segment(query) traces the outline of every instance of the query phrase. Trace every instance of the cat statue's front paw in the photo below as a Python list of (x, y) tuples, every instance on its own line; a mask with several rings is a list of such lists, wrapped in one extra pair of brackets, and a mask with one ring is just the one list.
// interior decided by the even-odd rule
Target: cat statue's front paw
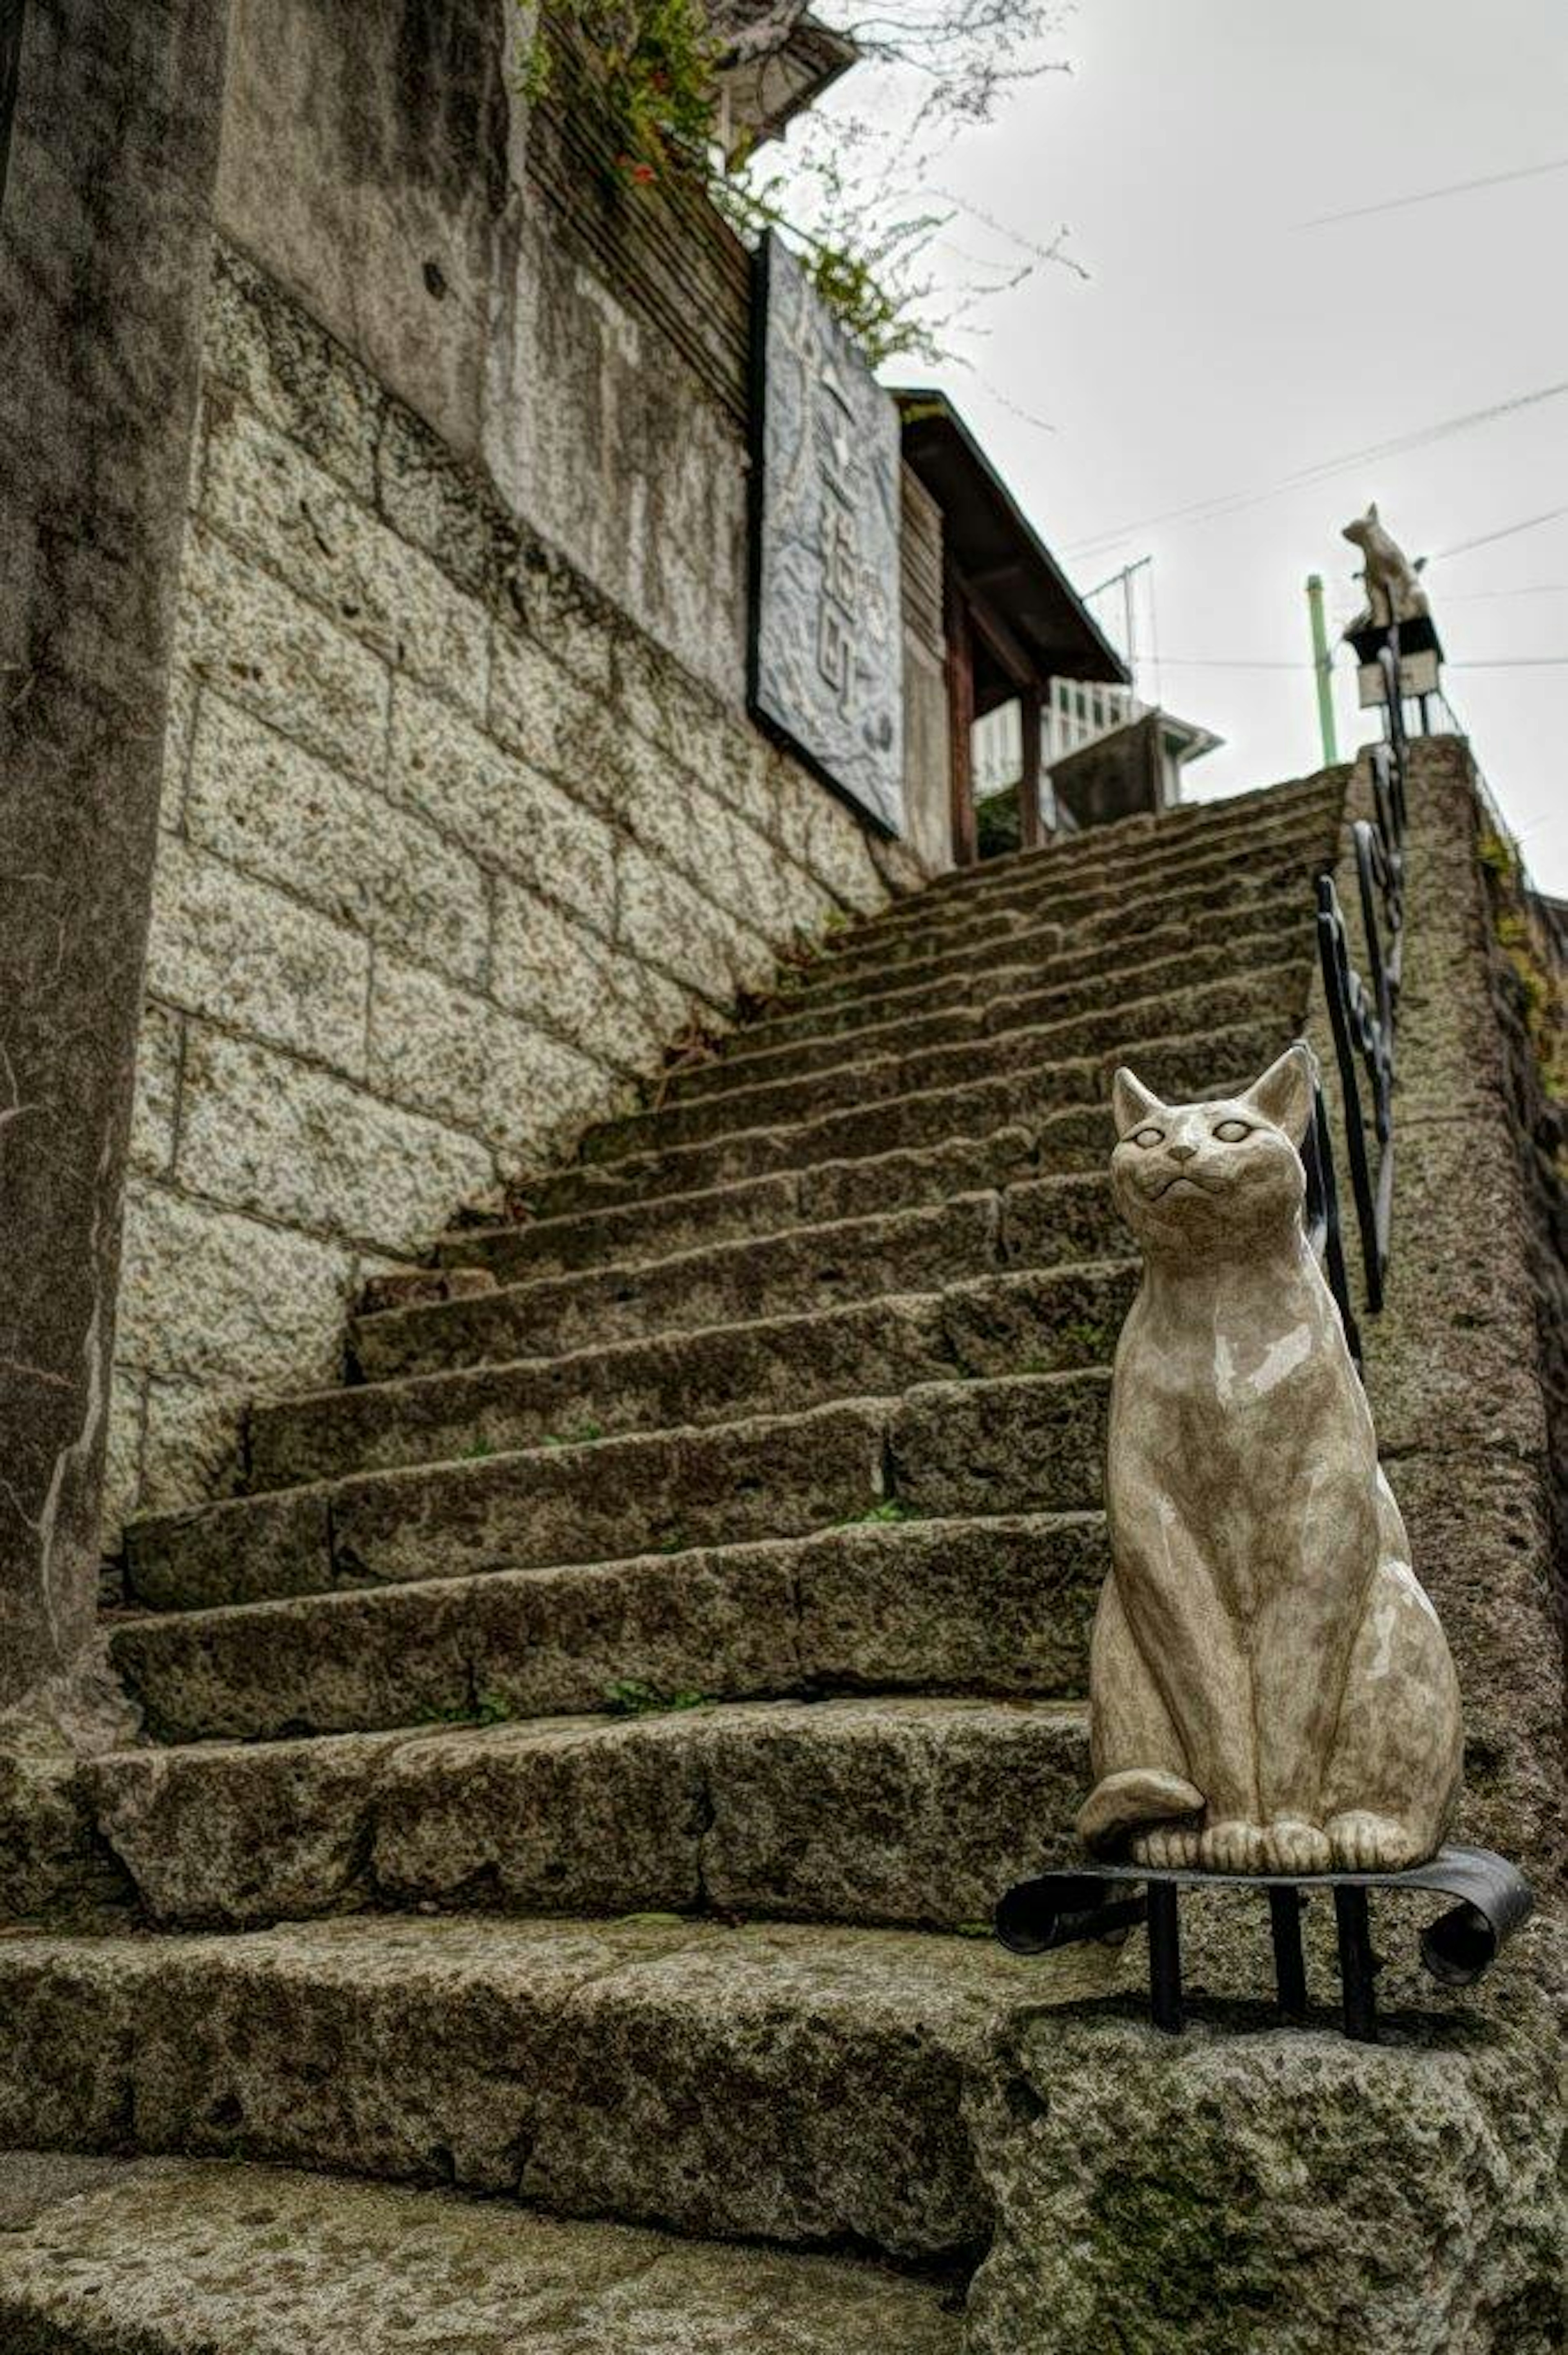
[(1265, 1859), (1267, 1835), (1265, 1828), (1243, 1819), (1222, 1819), (1205, 1825), (1197, 1836), (1198, 1863), (1207, 1870), (1232, 1873), (1259, 1872), (1268, 1869)]
[(1199, 1833), (1189, 1826), (1179, 1824), (1158, 1825), (1134, 1836), (1128, 1844), (1131, 1860), (1156, 1870), (1192, 1870), (1199, 1863)]
[(1277, 1817), (1266, 1827), (1264, 1842), (1265, 1871), (1284, 1874), (1324, 1872), (1331, 1869), (1334, 1855), (1328, 1833), (1305, 1818)]
[(1332, 1817), (1326, 1828), (1335, 1868), (1345, 1872), (1397, 1872), (1425, 1860), (1428, 1850), (1410, 1828), (1397, 1819), (1367, 1811), (1349, 1811)]

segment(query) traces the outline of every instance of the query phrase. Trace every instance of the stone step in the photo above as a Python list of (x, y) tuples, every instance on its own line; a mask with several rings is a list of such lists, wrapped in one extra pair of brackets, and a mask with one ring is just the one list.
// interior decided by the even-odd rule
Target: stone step
[[(15, 2355), (409, 2355), (439, 2349), (461, 2355), (578, 2355), (600, 2348), (626, 2355), (670, 2355), (679, 2348), (760, 2355), (959, 2355), (962, 2325), (954, 2285), (862, 2260), (690, 2239), (609, 2222), (567, 2220), (426, 2185), (390, 2185), (230, 2160), (58, 2158), (0, 2158), (0, 2210), (15, 2216), (0, 2243), (0, 2341)], [(168, 2121), (181, 2143), (216, 2147), (209, 2123)], [(404, 2172), (435, 2178), (434, 2152), (411, 2148)]]
[(241, 1498), (133, 1521), (127, 1535), (127, 1586), (132, 1600), (153, 1610), (196, 1608), (273, 1597), (586, 1562), (796, 1536), (857, 1520), (1098, 1509), (1108, 1374), (1086, 1371), (922, 1384), (899, 1400), (845, 1400), (795, 1414), (386, 1472)]
[(971, 865), (950, 869), (921, 889), (932, 900), (985, 899), (991, 891), (1009, 891), (1018, 880), (1054, 868), (1067, 876), (1107, 862), (1120, 866), (1179, 850), (1202, 838), (1222, 840), (1255, 828), (1273, 826), (1321, 803), (1335, 810), (1342, 804), (1351, 772), (1348, 764), (1214, 801), (1184, 803), (1159, 814), (1143, 813), (1056, 839), (1037, 847), (1003, 853)]
[(1297, 927), (1313, 906), (1312, 879), (1317, 862), (1308, 861), (1276, 877), (1256, 879), (1245, 890), (1202, 890), (1156, 898), (1136, 911), (1118, 903), (1106, 913), (1076, 924), (1044, 922), (1023, 930), (1006, 930), (987, 941), (881, 961), (870, 958), (863, 969), (824, 960), (802, 970), (812, 976), (793, 985), (785, 979), (773, 1003), (778, 1015), (853, 1003), (864, 1007), (898, 993), (986, 981), (990, 975), (1061, 975), (1063, 959), (1071, 959), (1067, 972), (1097, 970), (1107, 946), (1127, 954), (1129, 939), (1141, 954), (1145, 942), (1157, 935), (1170, 945), (1213, 941), (1271, 926)]
[(598, 1160), (795, 1117), (807, 1117), (847, 1104), (1021, 1069), (1047, 1068), (1054, 1060), (1118, 1051), (1124, 1039), (1149, 1035), (1163, 1028), (1180, 1033), (1274, 1016), (1298, 1028), (1304, 1017), (1311, 970), (1295, 933), (1272, 956), (1198, 983), (1171, 982), (1133, 997), (1079, 1007), (1068, 1013), (1047, 1003), (1044, 1018), (999, 1023), (989, 1031), (971, 1028), (957, 1039), (911, 1041), (896, 1029), (884, 1039), (833, 1041), (828, 1051), (786, 1050), (776, 1071), (758, 1071), (747, 1062), (710, 1065), (705, 1086), (678, 1086), (660, 1104), (608, 1124), (594, 1134), (590, 1156)]
[[(923, 1291), (1006, 1269), (1126, 1255), (1130, 1242), (1105, 1184), (1087, 1179), (1030, 1179), (1001, 1190), (955, 1196), (933, 1206), (893, 1210), (719, 1242), (647, 1262), (625, 1261), (495, 1286), (450, 1303), (420, 1303), (355, 1318), (350, 1328), (350, 1360), (359, 1378), (372, 1382), (450, 1365), (492, 1362), (797, 1313), (893, 1293)], [(491, 1271), (505, 1266), (499, 1238), (490, 1255)]]
[[(1059, 1041), (1037, 1040), (1033, 1056), (1010, 1040), (991, 1040), (982, 1048), (959, 1050), (956, 1065), (950, 1050), (934, 1050), (918, 1058), (883, 1057), (764, 1086), (739, 1085), (727, 1093), (690, 1103), (673, 1101), (600, 1124), (585, 1135), (579, 1145), (580, 1159), (588, 1166), (636, 1160), (758, 1130), (799, 1126), (955, 1083), (971, 1085), (1029, 1067), (1036, 1102), (1043, 1110), (1095, 1101), (1097, 1077), (1092, 1054), (1076, 1050), (1071, 1035)], [(920, 1066), (945, 1056), (935, 1080), (922, 1081)], [(1034, 1042), (1035, 1033), (1017, 1036)]]
[(1118, 893), (1126, 900), (1164, 889), (1179, 890), (1188, 879), (1258, 868), (1304, 848), (1317, 855), (1331, 851), (1343, 798), (1340, 788), (1315, 794), (1203, 832), (1162, 837), (1159, 829), (1140, 844), (1113, 844), (1103, 837), (1094, 857), (1025, 856), (1006, 871), (980, 869), (968, 883), (941, 890), (923, 890), (827, 937), (822, 952), (831, 957), (915, 928), (938, 938), (980, 923), (1066, 913), (1068, 922), (1103, 907)]
[[(367, 1471), (548, 1447), (570, 1447), (630, 1434), (735, 1423), (739, 1417), (785, 1413), (840, 1398), (895, 1397), (923, 1382), (1108, 1365), (1138, 1280), (1135, 1263), (1126, 1261), (989, 1275), (928, 1294), (894, 1295), (823, 1310), (593, 1347), (559, 1356), (468, 1364), (256, 1405), (249, 1423), (249, 1487), (256, 1493)], [(460, 1325), (452, 1339), (460, 1352), (469, 1329)]]
[(807, 969), (831, 979), (946, 956), (997, 955), (1018, 935), (1054, 926), (1059, 934), (1083, 938), (1160, 921), (1168, 911), (1190, 916), (1203, 909), (1235, 916), (1259, 894), (1297, 878), (1306, 888), (1334, 853), (1333, 830), (1324, 816), (1257, 841), (1230, 843), (1165, 866), (1126, 876), (1110, 869), (1065, 890), (1041, 888), (1012, 902), (932, 912), (918, 897), (873, 919), (829, 935)]
[[(1069, 846), (1050, 846), (1042, 854), (1016, 856), (1005, 867), (991, 861), (946, 879), (946, 888), (919, 891), (859, 921), (854, 930), (861, 936), (923, 921), (941, 926), (1062, 902), (1075, 903), (1108, 888), (1135, 891), (1226, 859), (1238, 863), (1266, 860), (1277, 846), (1322, 837), (1340, 812), (1344, 788), (1333, 786), (1294, 798), (1284, 797), (1203, 828), (1157, 827), (1139, 837), (1118, 839), (1116, 830), (1103, 829)], [(834, 935), (835, 945), (848, 937), (842, 930)]]
[(1022, 1126), (1038, 1140), (1037, 1166), (1042, 1174), (1097, 1166), (1115, 1142), (1103, 1104), (1116, 1064), (1131, 1060), (1149, 1085), (1175, 1101), (1251, 1082), (1290, 1041), (1292, 1027), (1277, 1021), (1222, 1026), (1184, 1036), (1128, 1037), (1115, 1053), (1053, 1065), (1044, 1071), (1010, 1071), (971, 1082), (859, 1103), (780, 1125), (764, 1125), (642, 1154), (627, 1153), (612, 1163), (582, 1163), (542, 1182), (534, 1191), (535, 1207), (546, 1216), (721, 1186), (784, 1170), (951, 1143), (968, 1147), (1001, 1127)]
[(1175, 937), (1166, 953), (1128, 964), (1125, 943), (1103, 951), (1098, 971), (1061, 980), (1040, 980), (1032, 967), (908, 993), (909, 1004), (897, 993), (867, 1007), (836, 1007), (813, 1017), (777, 1017), (732, 1033), (719, 1055), (672, 1078), (664, 1100), (678, 1101), (736, 1085), (752, 1085), (852, 1060), (964, 1040), (981, 1042), (994, 1034), (1039, 1026), (1207, 983), (1243, 979), (1293, 958), (1307, 967), (1312, 952), (1313, 930), (1305, 916), (1298, 926), (1283, 931), (1277, 925), (1200, 946)]
[(118, 1618), (108, 1630), (112, 1660), (158, 1742), (244, 1741), (618, 1710), (631, 1713), (682, 1694), (725, 1700), (877, 1690), (1067, 1698), (1086, 1689), (1088, 1629), (1108, 1560), (1101, 1516), (1079, 1513), (861, 1523), (806, 1537), (308, 1596), (211, 1609)]
[[(751, 1130), (744, 1142), (695, 1146), (635, 1161), (577, 1165), (536, 1182), (531, 1197), (536, 1219), (556, 1227), (600, 1209), (649, 1214), (661, 1234), (693, 1234), (693, 1242), (716, 1230), (684, 1225), (697, 1201), (722, 1218), (770, 1219), (777, 1201), (799, 1201), (810, 1209), (814, 1225), (885, 1208), (928, 1203), (1007, 1183), (1011, 1175), (1100, 1175), (1115, 1140), (1109, 1124), (1109, 1074), (1101, 1067), (1098, 1100), (1061, 1112), (1008, 1113), (1008, 1104), (1026, 1104), (1026, 1092), (1013, 1081), (958, 1101), (946, 1090), (937, 1105), (918, 1096), (918, 1110), (900, 1105), (871, 1136), (854, 1118), (810, 1121), (803, 1159), (775, 1167), (789, 1130)], [(900, 1129), (933, 1132), (898, 1142)], [(970, 1134), (962, 1129), (965, 1115), (976, 1120)], [(881, 1142), (891, 1124), (895, 1142)]]
[[(914, 2260), (972, 2259), (988, 2237), (991, 2215), (961, 2114), (966, 2083), (1008, 2012), (1114, 1985), (1116, 1957), (1099, 1947), (1024, 1966), (986, 1941), (842, 1928), (672, 1922), (474, 1921), (408, 1916), (344, 1919), (229, 1937), (11, 1938), (0, 1943), (0, 2140), (83, 2150), (184, 2151), (449, 2184), (495, 2199), (522, 2197), (561, 2217), (614, 2216), (698, 2234), (876, 2249)], [(577, 2342), (584, 2355), (626, 2343), (614, 2332)], [(708, 2350), (726, 2342), (676, 2335), (664, 2347)], [(514, 2332), (506, 2355), (535, 2342)], [(524, 2221), (497, 2206), (509, 2230)]]
[(933, 1207), (972, 1192), (1015, 1188), (1036, 1204), (1031, 1217), (1041, 1224), (1026, 1256), (1040, 1262), (1080, 1255), (1105, 1255), (1120, 1227), (1109, 1207), (1108, 1180), (1099, 1169), (1036, 1178), (1034, 1141), (1029, 1131), (1013, 1126), (978, 1138), (855, 1160), (832, 1161), (765, 1178), (607, 1208), (452, 1230), (437, 1246), (441, 1263), (493, 1271), (500, 1283), (604, 1273), (739, 1243), (763, 1243), (798, 1229)]
[[(926, 965), (902, 965), (850, 978), (829, 972), (809, 981), (804, 968), (783, 968), (776, 992), (760, 1013), (719, 1042), (726, 1055), (736, 1055), (753, 1039), (768, 1046), (777, 1036), (890, 1020), (898, 1013), (927, 1013), (951, 1006), (980, 1006), (991, 996), (1014, 996), (1074, 982), (1103, 982), (1150, 959), (1224, 950), (1229, 943), (1307, 927), (1297, 883), (1292, 879), (1282, 892), (1258, 890), (1251, 912), (1218, 929), (1211, 908), (1186, 914), (1165, 906), (1148, 910), (1134, 938), (1108, 924), (1074, 930), (1045, 924), (1006, 937), (991, 955), (930, 959)], [(1234, 968), (1232, 958), (1222, 958), (1222, 974)]]
[(1078, 946), (1049, 951), (1034, 933), (1024, 935), (1022, 954), (1007, 949), (991, 961), (924, 979), (895, 972), (880, 989), (832, 984), (782, 989), (768, 1009), (715, 1044), (715, 1060), (739, 1063), (754, 1054), (769, 1054), (792, 1040), (816, 1039), (931, 1015), (969, 1013), (997, 997), (1020, 997), (1075, 985), (1090, 994), (1096, 986), (1111, 987), (1149, 963), (1190, 957), (1193, 979), (1237, 969), (1249, 951), (1243, 944), (1286, 938), (1282, 919), (1276, 914), (1255, 931), (1216, 939), (1208, 922), (1160, 922), (1139, 934), (1135, 951), (1125, 940), (1105, 935)]
[(78, 1778), (101, 1835), (126, 1871), (143, 1918), (159, 1926), (238, 1928), (367, 1909), (620, 1914), (649, 1910), (946, 1927), (987, 1920), (1000, 1892), (1031, 1869), (1067, 1855), (1089, 1778), (1086, 1708), (1072, 1701), (876, 1694), (810, 1702), (787, 1700), (697, 1704), (620, 1720), (600, 1715), (110, 1753), (84, 1763)]

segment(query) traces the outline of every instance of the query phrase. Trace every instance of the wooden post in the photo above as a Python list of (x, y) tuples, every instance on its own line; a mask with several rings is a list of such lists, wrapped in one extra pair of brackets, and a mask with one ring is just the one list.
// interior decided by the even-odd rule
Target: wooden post
[(974, 800), (972, 732), (974, 719), (973, 656), (972, 634), (967, 602), (949, 572), (946, 591), (947, 678), (949, 722), (949, 775), (953, 860), (956, 867), (975, 863), (978, 857), (978, 832)]
[(1040, 847), (1044, 838), (1041, 812), (1042, 696), (1037, 685), (1022, 689), (1019, 697), (1022, 748), (1022, 772), (1019, 784), (1021, 847), (1027, 849)]

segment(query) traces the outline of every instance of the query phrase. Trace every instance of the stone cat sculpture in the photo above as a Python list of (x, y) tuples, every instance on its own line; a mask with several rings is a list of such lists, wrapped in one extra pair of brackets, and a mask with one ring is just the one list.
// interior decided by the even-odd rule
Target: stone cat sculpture
[(1429, 601), (1418, 577), (1421, 560), (1413, 565), (1381, 522), (1377, 504), (1373, 502), (1363, 516), (1344, 526), (1341, 536), (1361, 549), (1366, 560), (1361, 576), (1367, 593), (1367, 609), (1348, 626), (1345, 636), (1373, 625), (1387, 627), (1391, 623), (1429, 615)]
[(1402, 1516), (1379, 1466), (1372, 1421), (1336, 1308), (1304, 1230), (1305, 1176), (1298, 1148), (1311, 1118), (1316, 1066), (1298, 1042), (1243, 1096), (1167, 1106), (1124, 1068), (1114, 1079), (1113, 1194), (1144, 1251), (1143, 1282), (1121, 1332), (1111, 1397), (1107, 1495), (1113, 1566), (1100, 1598), (1091, 1660), (1093, 1792), (1078, 1820), (1087, 1845), (1152, 1865), (1245, 1872), (1398, 1870), (1427, 1859), (1441, 1843), (1457, 1797), (1461, 1762), (1460, 1696), (1444, 1633), (1412, 1569)]

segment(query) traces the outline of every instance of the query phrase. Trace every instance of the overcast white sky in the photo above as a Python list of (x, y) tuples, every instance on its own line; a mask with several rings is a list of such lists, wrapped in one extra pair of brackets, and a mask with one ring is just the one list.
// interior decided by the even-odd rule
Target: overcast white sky
[[(960, 342), (974, 367), (904, 371), (942, 381), (1081, 589), (1134, 556), (1153, 555), (1160, 666), (1139, 665), (1143, 690), (1226, 737), (1226, 746), (1188, 773), (1194, 795), (1237, 790), (1317, 765), (1318, 734), (1302, 582), (1311, 569), (1325, 575), (1331, 623), (1355, 609), (1357, 556), (1338, 531), (1372, 496), (1409, 553), (1432, 557), (1426, 579), (1449, 660), (1447, 688), (1541, 885), (1568, 894), (1568, 665), (1488, 668), (1495, 657), (1568, 657), (1568, 516), (1465, 554), (1438, 553), (1554, 507), (1568, 509), (1568, 393), (1209, 520), (1144, 521), (1203, 500), (1267, 489), (1307, 468), (1568, 380), (1568, 168), (1326, 227), (1298, 227), (1313, 217), (1568, 158), (1568, 0), (1082, 0), (1054, 48), (1073, 64), (1012, 96), (998, 123), (967, 135), (941, 163), (943, 184), (1007, 227), (1043, 239), (1065, 221), (1089, 281), (1048, 268), (983, 312), (986, 336)], [(1348, 649), (1339, 691), (1341, 750), (1362, 738)], [(997, 241), (968, 220), (950, 233), (969, 252)], [(975, 274), (959, 254), (938, 256), (958, 282)]]

